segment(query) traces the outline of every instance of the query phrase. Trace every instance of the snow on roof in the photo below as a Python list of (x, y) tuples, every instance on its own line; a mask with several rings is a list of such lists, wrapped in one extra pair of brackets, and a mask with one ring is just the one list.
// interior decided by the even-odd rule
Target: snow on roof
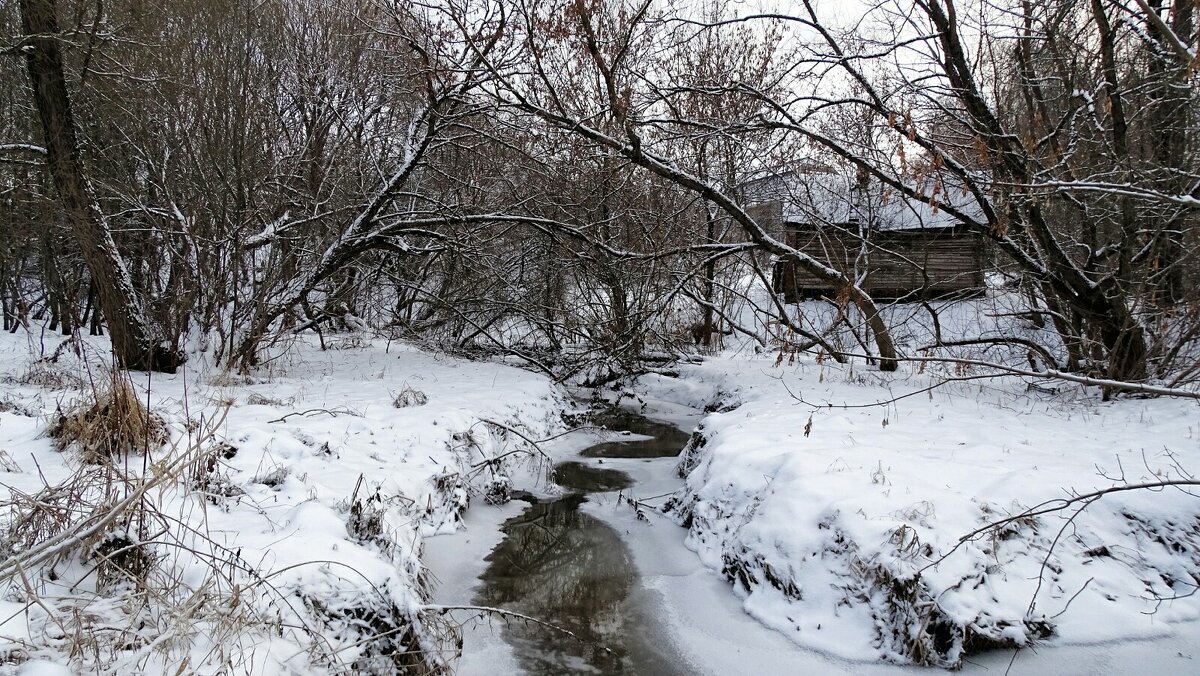
[[(861, 181), (853, 174), (815, 165), (798, 170), (790, 169), (749, 181), (743, 188), (747, 202), (782, 201), (783, 221), (794, 223), (830, 223), (841, 224), (866, 221), (883, 230), (951, 227), (960, 224), (959, 219), (925, 201), (909, 198), (876, 180)], [(972, 216), (980, 215), (979, 205), (950, 177), (943, 174), (908, 181), (917, 192), (936, 196), (936, 201)]]

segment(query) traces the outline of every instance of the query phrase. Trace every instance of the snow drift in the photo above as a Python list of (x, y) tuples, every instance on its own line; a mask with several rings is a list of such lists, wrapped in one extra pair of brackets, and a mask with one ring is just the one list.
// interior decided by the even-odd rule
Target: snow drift
[[(1200, 498), (1179, 489), (1123, 491), (1030, 517), (1022, 513), (1044, 502), (1141, 482), (1183, 478), (1200, 463), (1194, 401), (1131, 399), (1104, 404), (1072, 387), (1056, 393), (1025, 389), (1022, 382), (985, 380), (983, 385), (952, 383), (924, 392), (942, 377), (913, 367), (894, 377), (804, 358), (789, 366), (769, 357), (716, 358), (703, 365), (680, 365), (678, 377), (644, 376), (635, 387), (639, 394), (710, 410), (681, 456), (679, 468), (687, 482), (663, 508), (689, 530), (688, 543), (711, 569), (719, 570), (743, 597), (746, 612), (805, 646), (848, 658), (958, 667), (966, 655), (998, 647), (1020, 647), (1050, 636), (1069, 643), (1164, 635), (1197, 618), (1198, 604), (1191, 595), (1200, 579)], [(1007, 522), (960, 540), (988, 523)]]

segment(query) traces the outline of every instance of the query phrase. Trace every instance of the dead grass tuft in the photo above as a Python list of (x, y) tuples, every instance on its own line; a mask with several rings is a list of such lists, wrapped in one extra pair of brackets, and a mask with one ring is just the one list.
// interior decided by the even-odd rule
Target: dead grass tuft
[(126, 532), (113, 531), (104, 535), (91, 549), (91, 557), (95, 562), (98, 581), (102, 588), (109, 588), (126, 580), (141, 587), (159, 559), (144, 542)]
[(250, 393), (246, 399), (246, 405), (251, 406), (268, 406), (280, 408), (285, 407), (290, 404), (282, 400), (269, 397), (256, 393)]
[(39, 414), (31, 408), (13, 400), (7, 397), (0, 398), (0, 413), (10, 413), (14, 415), (25, 417), (38, 417)]
[(70, 538), (70, 546), (63, 547), (49, 560), (52, 567), (55, 562), (76, 557), (84, 558), (117, 554), (120, 547), (105, 547), (102, 543), (114, 533), (123, 533), (141, 520), (138, 513), (144, 505), (122, 500), (131, 484), (111, 465), (83, 465), (60, 484), (46, 485), (39, 491), (29, 494), (13, 490), (3, 504), (9, 511), (0, 528), (0, 554), (9, 557), (35, 552), (51, 543), (61, 540), (65, 534), (79, 530), (81, 526), (92, 523), (106, 523), (108, 528), (96, 530), (94, 534)]
[(231, 460), (238, 452), (238, 448), (225, 441), (220, 441), (207, 447), (196, 455), (196, 459), (188, 468), (185, 474), (186, 484), (194, 491), (204, 496), (207, 501), (214, 505), (225, 506), (227, 500), (236, 500), (246, 492), (231, 479), (220, 460)]
[(404, 408), (425, 405), (428, 401), (428, 397), (425, 393), (410, 386), (406, 386), (394, 397), (393, 406), (396, 408)]
[(256, 384), (261, 381), (251, 376), (236, 373), (225, 369), (209, 378), (209, 384), (215, 387), (222, 388), (242, 387)]
[(350, 598), (336, 597), (322, 598), (309, 594), (301, 594), (302, 601), (319, 625), (320, 632), (335, 644), (349, 644), (350, 649), (343, 649), (339, 657), (347, 660), (350, 671), (371, 676), (447, 676), (453, 672), (440, 647), (447, 645), (459, 645), (461, 640), (458, 630), (437, 614), (410, 614), (385, 595), (374, 598), (360, 594)]
[(348, 534), (356, 540), (363, 543), (374, 542), (378, 544), (386, 551), (390, 551), (394, 546), (385, 530), (385, 516), (386, 510), (382, 496), (378, 488), (371, 494), (360, 498), (360, 491), (363, 487), (364, 476), (360, 475), (354, 491), (349, 500), (349, 515), (346, 526)]
[(163, 420), (148, 409), (129, 382), (114, 374), (107, 390), (93, 392), (93, 402), (82, 401), (68, 412), (60, 414), (51, 424), (49, 434), (60, 452), (75, 447), (84, 463), (102, 464), (129, 452), (144, 452), (158, 449), (168, 441), (167, 429)]

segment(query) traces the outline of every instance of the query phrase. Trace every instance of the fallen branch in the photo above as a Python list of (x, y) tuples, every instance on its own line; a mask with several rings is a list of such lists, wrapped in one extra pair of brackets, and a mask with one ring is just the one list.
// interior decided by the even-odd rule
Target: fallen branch
[[(898, 361), (920, 363), (947, 363), (995, 369), (1003, 374), (1035, 378), (1062, 380), (1106, 389), (1112, 391), (1124, 391), (1163, 396), (1168, 396), (1200, 400), (1200, 391), (1085, 376), (1056, 369), (1035, 370), (1017, 367), (981, 360), (952, 357), (926, 357), (905, 356), (898, 357)], [(878, 356), (845, 352), (840, 352), (842, 356), (877, 360)]]
[(310, 417), (321, 414), (326, 414), (335, 418), (339, 415), (348, 415), (356, 417), (362, 417), (362, 414), (348, 409), (325, 409), (318, 408), (289, 413), (279, 418), (268, 421), (270, 423), (280, 423), (285, 422), (288, 417), (299, 416)]

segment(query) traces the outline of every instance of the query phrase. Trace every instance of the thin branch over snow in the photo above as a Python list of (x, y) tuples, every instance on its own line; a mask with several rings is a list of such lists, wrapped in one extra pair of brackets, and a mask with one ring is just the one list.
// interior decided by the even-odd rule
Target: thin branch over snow
[(1114, 486), (1068, 497), (1051, 499), (1021, 512), (989, 523), (959, 537), (957, 544), (948, 551), (930, 563), (918, 570), (918, 574), (938, 565), (956, 551), (964, 544), (990, 532), (993, 532), (1013, 522), (1062, 511), (1074, 505), (1083, 503), (1085, 507), (1096, 500), (1110, 494), (1144, 490), (1160, 490), (1171, 487), (1183, 488), (1200, 486), (1200, 479), (1186, 478), (1188, 479), (1166, 480)]

